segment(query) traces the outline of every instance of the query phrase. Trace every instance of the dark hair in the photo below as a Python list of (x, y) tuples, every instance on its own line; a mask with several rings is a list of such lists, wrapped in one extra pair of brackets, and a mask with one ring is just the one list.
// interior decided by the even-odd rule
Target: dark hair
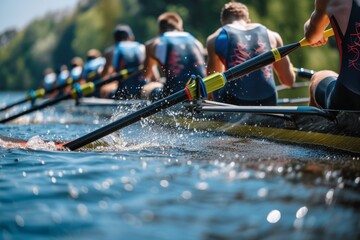
[(134, 38), (134, 35), (132, 29), (127, 25), (122, 25), (123, 24), (116, 26), (116, 27), (113, 31), (113, 36), (114, 40), (118, 42), (118, 41), (122, 41), (127, 40), (130, 38)]
[(177, 13), (171, 12), (167, 12), (162, 14), (158, 17), (158, 24), (160, 32), (172, 31), (176, 30), (181, 31), (183, 31), (183, 23), (182, 19)]
[(226, 4), (225, 4), (221, 11), (220, 18), (221, 21), (237, 20), (242, 19), (246, 21), (249, 20), (249, 13), (248, 9), (246, 5), (238, 2), (230, 2)]

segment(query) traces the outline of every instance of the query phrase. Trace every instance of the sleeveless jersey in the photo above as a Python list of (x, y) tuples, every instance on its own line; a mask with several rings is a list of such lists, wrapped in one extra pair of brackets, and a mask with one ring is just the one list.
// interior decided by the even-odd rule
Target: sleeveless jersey
[(72, 68), (70, 72), (70, 76), (73, 80), (75, 82), (80, 80), (83, 70), (82, 66), (77, 66), (73, 68)]
[[(114, 68), (117, 72), (123, 69), (134, 68), (138, 67), (144, 63), (145, 57), (145, 47), (143, 44), (133, 41), (122, 41), (115, 45), (113, 54), (112, 63)], [(136, 98), (140, 97), (140, 92), (141, 88), (144, 84), (143, 78), (143, 74), (144, 73), (140, 72), (124, 80), (120, 81), (118, 89), (116, 94), (116, 98), (125, 99)]]
[(54, 84), (55, 84), (56, 80), (56, 74), (54, 73), (50, 73), (46, 75), (45, 76), (43, 81), (43, 85), (45, 90), (49, 90), (52, 89)]
[(166, 32), (160, 36), (160, 42), (157, 46), (155, 55), (159, 62), (160, 62), (162, 71), (166, 78), (166, 82), (164, 86), (164, 91), (165, 95), (168, 95), (183, 89), (192, 74), (204, 77), (205, 75), (205, 62), (203, 54), (196, 43), (196, 39), (189, 33), (185, 32)]
[(340, 69), (339, 76), (337, 80), (345, 86), (349, 90), (353, 92), (358, 95), (360, 95), (360, 6), (353, 0), (352, 7), (347, 28), (345, 35), (343, 35), (334, 16), (330, 18), (332, 27), (333, 26), (336, 39), (340, 53), (341, 64)]
[(105, 58), (101, 57), (96, 57), (98, 58), (92, 59), (90, 60), (85, 63), (83, 71), (83, 78), (88, 81), (93, 81), (99, 79), (100, 77), (97, 71), (99, 68), (104, 66), (106, 62)]
[(143, 64), (145, 57), (145, 49), (144, 45), (137, 42), (131, 41), (123, 41), (118, 43), (115, 47), (113, 58), (113, 62), (112, 63), (115, 70), (118, 71), (122, 70), (122, 69), (138, 67), (139, 65)]
[[(242, 30), (235, 28), (230, 25), (225, 25), (217, 38), (215, 42), (215, 51), (220, 57), (227, 69), (244, 62), (264, 52), (271, 50), (271, 47), (266, 26), (261, 25), (251, 30)], [(276, 90), (272, 66), (270, 65), (243, 76), (233, 81), (227, 82), (224, 88), (219, 90), (214, 93), (215, 98), (220, 95), (226, 95), (232, 98), (249, 101), (259, 100), (268, 98), (272, 96), (276, 96)]]
[(58, 86), (62, 86), (62, 85), (66, 84), (66, 82), (70, 75), (70, 72), (66, 69), (67, 70), (62, 70), (59, 74), (57, 78), (57, 84)]

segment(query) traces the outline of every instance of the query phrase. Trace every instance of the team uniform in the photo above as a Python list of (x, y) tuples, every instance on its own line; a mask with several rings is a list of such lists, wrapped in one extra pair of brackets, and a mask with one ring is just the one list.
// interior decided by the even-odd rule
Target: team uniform
[(155, 50), (155, 57), (160, 64), (163, 75), (167, 78), (162, 89), (158, 88), (152, 91), (150, 99), (156, 99), (164, 97), (183, 89), (184, 89), (186, 83), (193, 74), (201, 77), (205, 77), (205, 62), (202, 51), (196, 43), (196, 39), (189, 33), (185, 32), (165, 32), (160, 37), (160, 41)]
[(46, 74), (43, 81), (43, 86), (46, 91), (51, 90), (54, 86), (56, 82), (56, 75), (53, 71), (52, 73)]
[[(83, 80), (84, 78), (87, 82), (91, 81), (95, 81), (101, 78), (101, 76), (98, 71), (98, 69), (104, 66), (106, 62), (105, 58), (101, 57), (97, 57), (97, 58), (90, 59), (85, 63), (82, 74)], [(97, 87), (93, 95), (92, 96), (100, 97), (99, 89)]]
[(319, 83), (315, 90), (315, 98), (317, 103), (322, 107), (326, 109), (360, 110), (360, 6), (353, 0), (352, 7), (347, 29), (344, 35), (342, 34), (336, 19), (333, 15), (330, 19), (333, 28), (340, 53), (340, 70), (338, 78), (332, 77), (327, 77)]
[[(67, 80), (70, 76), (70, 71), (69, 73), (68, 69), (63, 69), (63, 71), (62, 69), (58, 75), (57, 80), (57, 86), (65, 86), (67, 82)], [(58, 95), (62, 95), (64, 93), (64, 89), (61, 89), (58, 94)]]
[(82, 75), (83, 69), (83, 67), (81, 66), (76, 66), (72, 68), (70, 72), (70, 76), (73, 80), (73, 82), (76, 82), (80, 80)]
[[(271, 47), (267, 29), (265, 26), (261, 25), (249, 30), (241, 30), (229, 24), (222, 27), (222, 29), (215, 41), (215, 51), (227, 69), (244, 62), (247, 60), (257, 56), (264, 52), (271, 50)], [(241, 77), (233, 81), (227, 82), (223, 88), (214, 92), (214, 100), (227, 103), (239, 105), (276, 105), (277, 95), (272, 65), (267, 66)]]
[[(143, 64), (145, 59), (145, 47), (143, 44), (133, 41), (122, 41), (115, 45), (113, 54), (112, 63), (115, 71), (118, 72), (124, 69), (136, 68)], [(143, 78), (142, 72), (140, 72), (126, 79), (119, 82), (119, 86), (115, 94), (115, 98), (119, 99), (123, 99), (140, 98), (141, 89), (145, 84), (146, 82)]]

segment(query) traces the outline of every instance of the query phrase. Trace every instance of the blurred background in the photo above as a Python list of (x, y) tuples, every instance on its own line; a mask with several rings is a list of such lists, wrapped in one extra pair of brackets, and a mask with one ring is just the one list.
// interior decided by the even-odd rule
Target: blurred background
[[(144, 42), (157, 35), (156, 18), (165, 11), (174, 11), (180, 14), (184, 21), (184, 29), (194, 35), (205, 45), (206, 37), (220, 27), (219, 15), (222, 7), (229, 0), (157, 0), (153, 1), (143, 0), (50, 0), (42, 1), (38, 0), (24, 1), (3, 0), (0, 4), (1, 13), (0, 22), (0, 91), (9, 90), (25, 90), (38, 88), (43, 78), (43, 72), (45, 68), (50, 67), (55, 69), (64, 64), (69, 65), (71, 58), (75, 56), (85, 57), (88, 50), (92, 48), (96, 48), (102, 51), (112, 44), (112, 30), (117, 24), (124, 23), (129, 24), (133, 29), (137, 41)], [(279, 33), (283, 38), (284, 44), (296, 42), (303, 38), (303, 25), (310, 15), (314, 5), (314, 1), (283, 0), (245, 0), (239, 1), (248, 5), (252, 22), (259, 22), (265, 25), (270, 29)], [(296, 67), (310, 68), (314, 70), (327, 69), (337, 70), (339, 63), (335, 41), (333, 37), (327, 45), (317, 48), (308, 47), (299, 49), (289, 56)], [(26, 16), (30, 18), (24, 23), (16, 23), (15, 19), (22, 19)], [(29, 12), (34, 15), (25, 15)]]

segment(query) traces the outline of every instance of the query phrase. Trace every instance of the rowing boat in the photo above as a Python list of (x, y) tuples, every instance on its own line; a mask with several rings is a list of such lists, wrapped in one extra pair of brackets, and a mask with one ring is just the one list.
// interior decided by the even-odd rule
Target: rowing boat
[(360, 153), (360, 112), (326, 112), (316, 108), (303, 106), (301, 107), (286, 107), (282, 106), (270, 107), (261, 107), (236, 106), (212, 102), (208, 102), (199, 107), (193, 108), (189, 111), (189, 105), (182, 107), (182, 110), (174, 109), (167, 110), (166, 113), (156, 115), (152, 118), (162, 118), (152, 121), (158, 124), (162, 124), (163, 126), (190, 129), (195, 129), (201, 131), (213, 131), (220, 132), (240, 137), (266, 139), (298, 144), (321, 146), (334, 149)]
[[(327, 111), (313, 107), (303, 106), (239, 106), (210, 101), (201, 101), (201, 105), (187, 102), (187, 103), (176, 105), (160, 113), (153, 115), (147, 122), (176, 129), (182, 128), (203, 131), (219, 132), (239, 137), (267, 139), (295, 144), (300, 144), (316, 146), (321, 146), (333, 149), (360, 153), (360, 112), (340, 111)], [(146, 106), (149, 102), (141, 100), (129, 100), (123, 101), (87, 99), (83, 99), (79, 104), (88, 107), (98, 104), (109, 111), (115, 107), (136, 105), (138, 110), (139, 105)]]

